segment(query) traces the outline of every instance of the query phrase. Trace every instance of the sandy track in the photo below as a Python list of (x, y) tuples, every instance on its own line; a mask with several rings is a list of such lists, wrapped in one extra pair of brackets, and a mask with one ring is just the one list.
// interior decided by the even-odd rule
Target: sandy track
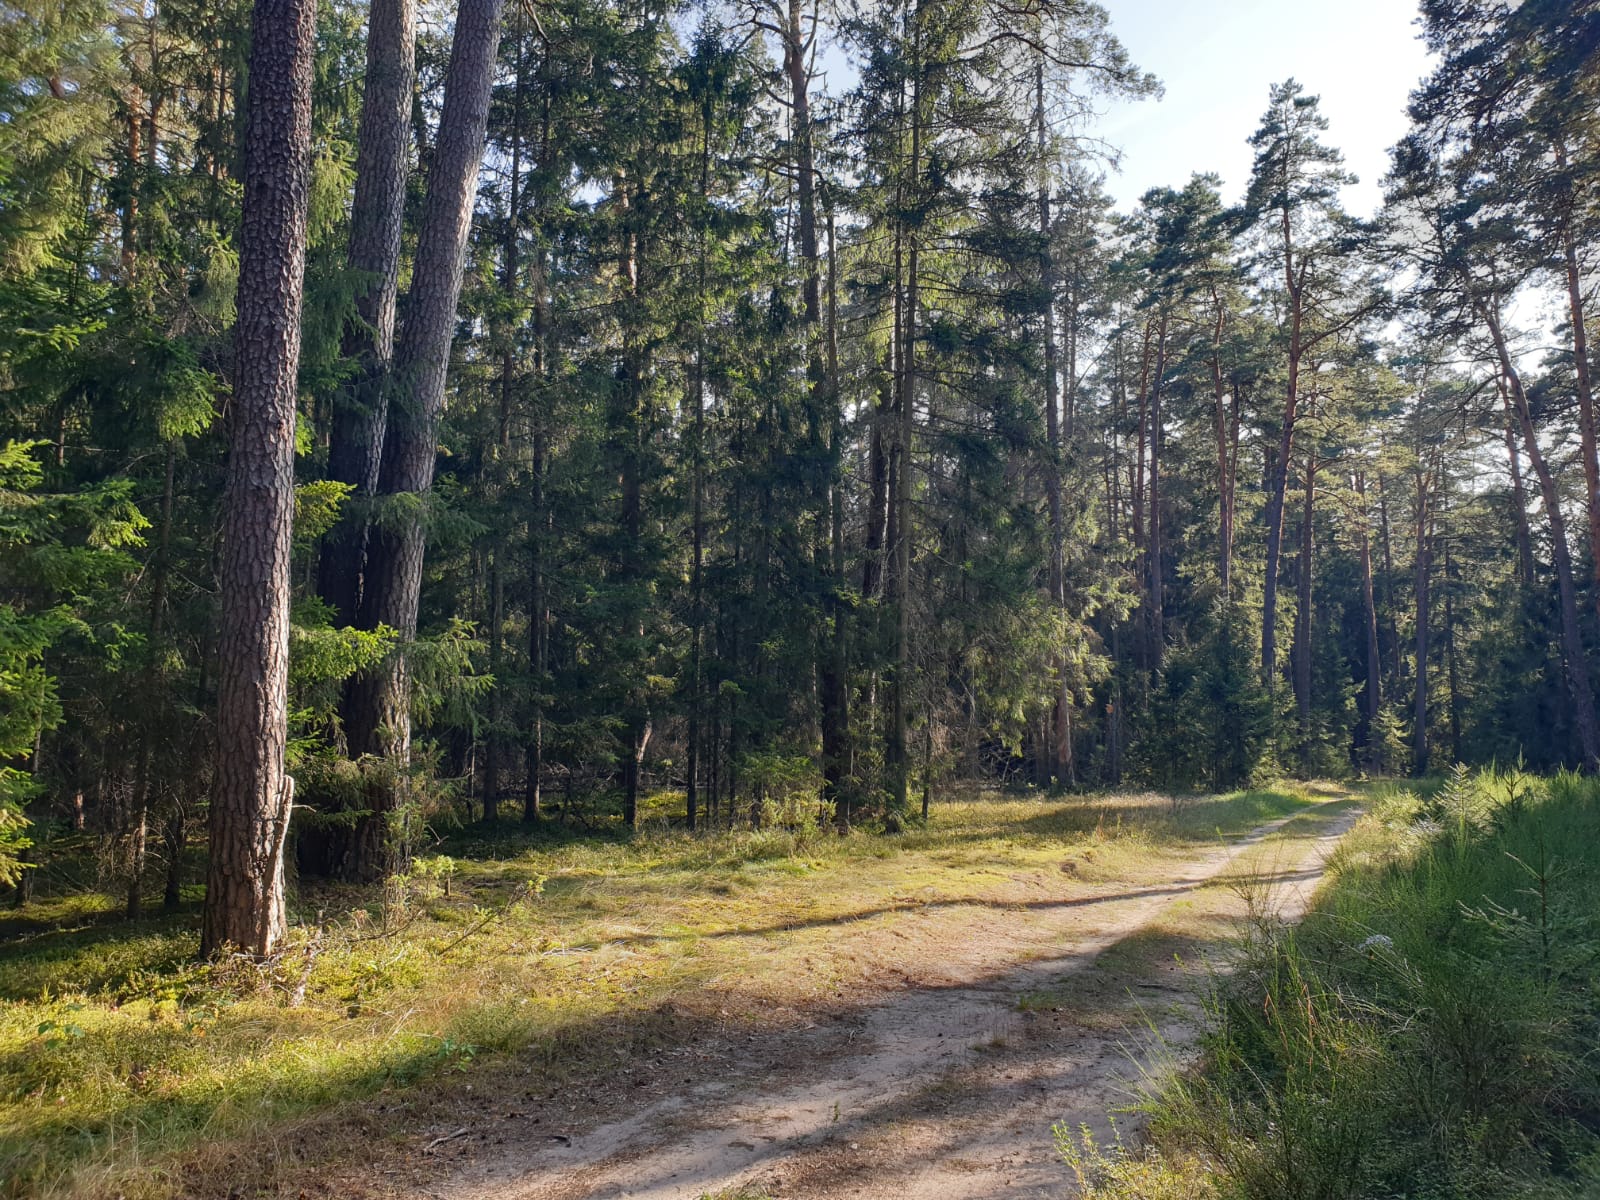
[[(1152, 1037), (1129, 1039), (1126, 1023), (1093, 1019), (1107, 1009), (1136, 1014), (1158, 1030), (1167, 1052), (1183, 1049), (1193, 1034), (1186, 976), (1155, 962), (1106, 981), (1093, 968), (1103, 952), (1155, 925), (1170, 908), (1238, 873), (1272, 883), (1272, 904), (1286, 919), (1298, 915), (1319, 878), (1326, 855), (1356, 817), (1349, 809), (1333, 818), (1315, 839), (1273, 842), (1278, 853), (1257, 849), (1287, 818), (1190, 862), (1179, 878), (1122, 893), (1075, 899), (1017, 913), (1003, 934), (964, 947), (934, 971), (940, 983), (897, 992), (878, 1005), (795, 1033), (779, 1067), (754, 1065), (748, 1077), (733, 1060), (704, 1079), (687, 1076), (678, 1094), (644, 1101), (626, 1116), (572, 1137), (498, 1146), (427, 1190), (445, 1200), (684, 1200), (745, 1187), (788, 1200), (855, 1196), (868, 1200), (1013, 1200), (1070, 1195), (1070, 1175), (1052, 1148), (1050, 1129), (1057, 1121), (1107, 1132), (1107, 1110), (1127, 1099), (1129, 1079), (1153, 1064)], [(1062, 999), (1056, 1008), (1021, 1002), (1043, 995)]]

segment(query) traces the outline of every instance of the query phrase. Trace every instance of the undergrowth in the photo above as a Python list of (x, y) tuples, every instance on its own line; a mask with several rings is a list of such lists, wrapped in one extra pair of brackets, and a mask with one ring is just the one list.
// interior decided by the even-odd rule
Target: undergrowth
[(1058, 1130), (1061, 1146), (1095, 1200), (1154, 1200), (1177, 1195), (1233, 1200), (1498, 1200), (1600, 1196), (1600, 780), (1564, 774), (1544, 781), (1517, 770), (1458, 771), (1440, 787), (1376, 785), (1365, 816), (1334, 854), (1328, 879), (1301, 926), (1290, 929), (1264, 917), (1249, 923), (1236, 969), (1215, 985), (1201, 1065), (1162, 1081), (1142, 1105), (1151, 1119), (1149, 1146), (1137, 1154)]

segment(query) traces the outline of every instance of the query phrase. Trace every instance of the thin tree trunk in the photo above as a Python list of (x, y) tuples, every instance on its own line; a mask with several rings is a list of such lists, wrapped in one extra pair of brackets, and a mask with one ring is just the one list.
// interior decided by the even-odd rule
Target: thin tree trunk
[(311, 108), (316, 26), (316, 0), (256, 0), (252, 28), (228, 482), (224, 501), (216, 777), (210, 812), (210, 851), (201, 943), (202, 956), (233, 946), (258, 957), (273, 953), (286, 932), (284, 853), (294, 788), (285, 766), (296, 402), (310, 176)]
[[(901, 333), (902, 342), (897, 407), (898, 425), (894, 446), (893, 531), (890, 548), (893, 558), (893, 667), (890, 682), (890, 710), (885, 752), (891, 806), (898, 814), (906, 811), (909, 801), (909, 760), (907, 750), (911, 672), (910, 649), (910, 611), (913, 526), (911, 507), (917, 336), (919, 306), (920, 244), (915, 231), (907, 228), (905, 240), (904, 312)], [(914, 12), (910, 145), (908, 175), (914, 195), (921, 192), (921, 3)]]
[(1169, 316), (1163, 311), (1157, 337), (1156, 360), (1151, 392), (1150, 415), (1149, 525), (1148, 571), (1151, 653), (1151, 669), (1158, 672), (1164, 668), (1165, 651), (1163, 535), (1161, 505), (1161, 457), (1163, 436), (1161, 404), (1165, 371)]
[[(551, 372), (553, 352), (548, 286), (550, 274), (550, 253), (541, 246), (537, 254), (532, 312), (534, 368), (540, 399), (534, 411), (530, 470), (531, 508), (528, 524), (529, 584), (528, 648), (530, 681), (529, 725), (525, 750), (526, 775), (524, 787), (523, 822), (533, 824), (540, 819), (544, 768), (544, 692), (549, 663), (549, 602), (545, 568), (551, 517), (546, 510), (545, 487), (547, 433), (543, 387)], [(547, 170), (551, 155), (551, 83), (549, 78), (550, 46), (544, 41), (541, 63), (541, 106), (539, 166)]]
[(1366, 642), (1366, 762), (1368, 773), (1376, 773), (1381, 766), (1376, 737), (1377, 725), (1382, 706), (1381, 662), (1378, 632), (1378, 620), (1374, 582), (1365, 473), (1358, 470), (1355, 479), (1355, 486), (1360, 505), (1360, 547)]
[(1415, 567), (1415, 652), (1416, 672), (1414, 685), (1413, 738), (1414, 772), (1419, 775), (1425, 775), (1429, 767), (1428, 738), (1429, 708), (1428, 681), (1428, 659), (1430, 648), (1430, 582), (1432, 549), (1431, 470), (1419, 475), (1415, 528), (1417, 551)]
[(1226, 308), (1217, 290), (1213, 287), (1211, 294), (1215, 315), (1209, 364), (1211, 369), (1214, 407), (1214, 429), (1217, 452), (1217, 484), (1219, 500), (1218, 560), (1219, 591), (1225, 602), (1230, 600), (1232, 592), (1231, 582), (1233, 555), (1234, 498), (1231, 447), (1237, 441), (1237, 423), (1233, 422), (1230, 429), (1229, 410), (1221, 350)]
[(1386, 617), (1388, 640), (1391, 652), (1390, 677), (1394, 694), (1399, 694), (1401, 678), (1401, 652), (1397, 621), (1397, 608), (1394, 595), (1395, 574), (1387, 494), (1383, 475), (1380, 469), (1376, 477), (1379, 503), (1380, 537), (1383, 554), (1384, 575), (1383, 580), (1383, 607)]
[[(484, 820), (491, 823), (497, 821), (501, 785), (502, 731), (505, 690), (504, 679), (505, 559), (508, 551), (503, 534), (497, 529), (492, 539), (489, 554), (489, 668), (494, 681), (490, 695), (484, 759)], [(515, 81), (513, 90), (507, 210), (501, 250), (501, 286), (508, 298), (515, 296), (520, 280), (520, 247), (522, 192), (523, 121), (526, 74), (521, 9), (517, 20)], [(503, 490), (510, 467), (511, 444), (510, 424), (520, 378), (515, 329), (503, 328), (499, 332), (502, 342), (496, 435), (492, 453), (494, 467), (487, 485), (495, 497)]]
[[(630, 310), (640, 299), (641, 240), (634, 224), (626, 177), (619, 173), (614, 186), (616, 202), (624, 215), (618, 272), (625, 303), (630, 309), (622, 319), (622, 348), (613, 394), (610, 431), (620, 462), (621, 497), (619, 520), (622, 533), (617, 578), (625, 589), (636, 586), (643, 572), (643, 508), (642, 481), (644, 434), (640, 409), (645, 378), (645, 348), (638, 342), (637, 315)], [(629, 828), (637, 827), (641, 761), (649, 729), (648, 716), (639, 690), (643, 682), (631, 680), (622, 715), (626, 737), (622, 762), (623, 818)], [(624, 636), (633, 640), (642, 636), (642, 613), (636, 610), (625, 614)]]
[(1506, 418), (1504, 429), (1512, 491), (1513, 518), (1518, 555), (1519, 578), (1525, 587), (1532, 587), (1536, 579), (1535, 564), (1528, 515), (1529, 509), (1516, 434), (1517, 424), (1508, 389), (1502, 377), (1498, 382)]
[(1454, 613), (1454, 568), (1448, 535), (1444, 540), (1444, 601), (1446, 661), (1449, 692), (1448, 718), (1451, 741), (1453, 763), (1463, 762), (1460, 705), (1460, 677)]
[(1314, 515), (1317, 464), (1314, 452), (1309, 449), (1306, 455), (1297, 599), (1295, 665), (1295, 697), (1300, 730), (1302, 769), (1308, 774), (1311, 766), (1312, 717), (1313, 613), (1313, 583), (1315, 536)]
[[(1050, 541), (1047, 579), (1050, 601), (1058, 610), (1065, 609), (1064, 532), (1061, 464), (1063, 451), (1058, 376), (1059, 367), (1055, 315), (1057, 284), (1055, 260), (1052, 244), (1053, 222), (1051, 193), (1049, 128), (1045, 103), (1044, 63), (1042, 53), (1035, 64), (1035, 115), (1038, 181), (1038, 213), (1040, 244), (1039, 269), (1043, 292), (1042, 331), (1044, 350), (1044, 403), (1046, 423), (1045, 474)], [(1052, 665), (1056, 681), (1050, 761), (1052, 779), (1060, 786), (1070, 786), (1072, 779), (1071, 681), (1068, 676), (1066, 655), (1058, 648)]]
[(1266, 516), (1267, 529), (1263, 603), (1262, 654), (1262, 677), (1269, 692), (1276, 692), (1277, 597), (1286, 499), (1299, 396), (1299, 378), (1304, 347), (1302, 340), (1305, 301), (1296, 278), (1294, 251), (1289, 210), (1284, 207), (1281, 220), (1286, 291), (1290, 307), (1290, 325), (1284, 414), (1270, 486)]
[(1577, 595), (1565, 522), (1560, 503), (1559, 491), (1539, 443), (1521, 378), (1512, 362), (1496, 309), (1488, 302), (1478, 302), (1479, 313), (1491, 338), (1523, 437), (1524, 446), (1540, 486), (1551, 534), (1553, 559), (1557, 574), (1564, 658), (1573, 705), (1573, 722), (1579, 740), (1584, 768), (1590, 771), (1600, 770), (1600, 728), (1597, 724), (1593, 693), (1578, 616)]

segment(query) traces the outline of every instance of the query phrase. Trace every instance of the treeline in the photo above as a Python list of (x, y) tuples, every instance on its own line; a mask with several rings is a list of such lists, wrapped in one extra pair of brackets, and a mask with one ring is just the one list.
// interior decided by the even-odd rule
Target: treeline
[[(238, 0), (20, 2), (0, 33), (0, 871), (24, 900), (63, 827), (98, 833), (104, 878), (138, 915), (147, 878), (164, 866), (167, 902), (181, 902), (183, 848), (203, 827), (255, 831), (246, 858), (288, 851), (303, 873), (374, 882), (401, 865), (421, 823), (443, 813), (489, 818), (788, 820), (816, 811), (902, 820), (949, 777), (1229, 787), (1260, 771), (1394, 773), (1519, 754), (1534, 766), (1600, 763), (1591, 672), (1600, 620), (1600, 506), (1589, 333), (1600, 226), (1600, 13), (1582, 0), (1424, 0), (1422, 24), (1439, 65), (1417, 89), (1382, 214), (1364, 222), (1340, 207), (1347, 177), (1315, 98), (1293, 81), (1272, 89), (1242, 202), (1203, 175), (1116, 212), (1093, 134), (1098, 105), (1154, 93), (1093, 3), (903, 0), (836, 11), (786, 0), (687, 10), (633, 0), (463, 1), (451, 12), (399, 0), (263, 0), (254, 15)], [(263, 673), (288, 639), (286, 699)], [(282, 214), (277, 242), (252, 212)]]

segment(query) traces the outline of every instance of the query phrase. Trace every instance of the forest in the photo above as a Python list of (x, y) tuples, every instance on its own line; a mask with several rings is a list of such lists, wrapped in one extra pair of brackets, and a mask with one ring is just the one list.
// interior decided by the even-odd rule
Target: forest
[[(0, 0), (0, 888), (21, 942), (79, 928), (165, 931), (157, 974), (203, 960), (283, 966), (352, 906), (390, 907), (421, 878), (448, 898), (456, 858), (779, 834), (863, 856), (894, 837), (935, 838), (941, 804), (975, 821), (972, 796), (1032, 796), (1070, 813), (1139, 790), (1172, 798), (1162, 837), (1200, 837), (1189, 799), (1410, 779), (1434, 822), (1511, 779), (1579, 798), (1600, 765), (1600, 457), (1595, 410), (1600, 277), (1600, 7), (1591, 0), (1421, 0), (1416, 27), (1431, 55), (1370, 218), (1345, 210), (1349, 173), (1312, 79), (1286, 79), (1263, 94), (1247, 182), (1196, 173), (1119, 208), (1106, 187), (1118, 154), (1099, 132), (1106, 107), (1160, 96), (1095, 0)], [(1218, 817), (1209, 831), (1242, 836), (1260, 821)]]

